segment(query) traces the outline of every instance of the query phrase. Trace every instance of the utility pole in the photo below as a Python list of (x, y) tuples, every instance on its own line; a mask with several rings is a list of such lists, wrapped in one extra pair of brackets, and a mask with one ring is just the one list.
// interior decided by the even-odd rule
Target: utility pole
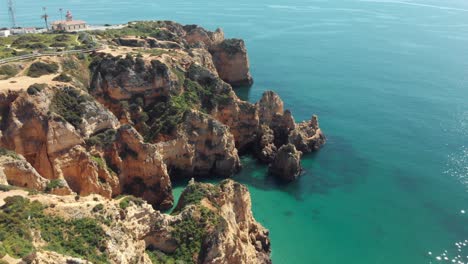
[(8, 0), (8, 10), (11, 23), (12, 27), (12, 28), (16, 28), (17, 26), (15, 11), (13, 0)]
[(46, 7), (43, 7), (44, 14), (40, 17), (43, 19), (44, 19), (46, 26), (47, 31), (49, 31), (48, 18), (47, 11), (46, 13), (47, 9)]

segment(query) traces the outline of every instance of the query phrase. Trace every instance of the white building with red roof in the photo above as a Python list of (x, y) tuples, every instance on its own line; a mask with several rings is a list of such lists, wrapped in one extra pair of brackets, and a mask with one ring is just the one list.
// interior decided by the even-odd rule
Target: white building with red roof
[(66, 19), (67, 20), (55, 21), (52, 24), (52, 30), (63, 31), (71, 32), (75, 31), (86, 30), (87, 28), (87, 24), (85, 21), (79, 20), (73, 20), (72, 12), (68, 11), (67, 10)]

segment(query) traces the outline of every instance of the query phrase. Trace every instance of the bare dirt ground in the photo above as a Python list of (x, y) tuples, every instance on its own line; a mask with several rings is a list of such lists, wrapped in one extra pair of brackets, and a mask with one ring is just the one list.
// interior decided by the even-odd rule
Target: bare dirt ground
[(32, 63), (38, 60), (29, 61), (21, 63), (23, 67), (23, 70), (19, 72), (16, 76), (5, 80), (0, 80), (0, 92), (4, 92), (9, 90), (14, 91), (18, 91), (26, 89), (33, 84), (38, 83), (56, 84), (58, 83), (52, 80), (61, 73), (62, 69), (58, 57), (50, 57), (50, 58), (39, 60), (41, 61), (49, 62), (53, 62), (57, 63), (60, 67), (58, 73), (46, 75), (36, 78), (34, 78), (27, 76), (27, 71)]

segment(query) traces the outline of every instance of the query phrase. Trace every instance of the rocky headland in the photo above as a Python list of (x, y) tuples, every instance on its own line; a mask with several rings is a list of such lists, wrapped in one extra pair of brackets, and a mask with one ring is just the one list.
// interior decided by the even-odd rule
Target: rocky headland
[[(5, 217), (26, 217), (18, 222), (32, 222), (30, 226), (13, 225), (22, 235), (12, 237), (1, 232), (1, 228), (11, 228), (12, 223), (0, 220), (0, 257), (17, 264), (21, 257), (27, 263), (119, 263), (172, 263), (175, 259), (189, 263), (270, 263), (270, 245), (267, 231), (252, 216), (249, 193), (246, 187), (230, 180), (214, 185), (191, 182), (170, 215), (158, 212), (173, 207), (172, 181), (176, 179), (198, 179), (204, 177), (231, 177), (242, 168), (239, 155), (249, 153), (270, 167), (271, 174), (290, 182), (301, 174), (300, 159), (304, 153), (318, 150), (326, 141), (315, 115), (308, 121), (297, 123), (278, 95), (271, 91), (265, 92), (259, 102), (254, 104), (238, 99), (232, 87), (252, 84), (246, 47), (242, 40), (225, 38), (221, 29), (211, 32), (194, 25), (185, 26), (169, 21), (133, 22), (123, 29), (88, 33), (103, 46), (96, 53), (42, 58), (12, 65), (22, 70), (5, 81), (0, 81), (0, 185), (5, 192), (0, 192), (1, 214)], [(79, 251), (74, 242), (58, 243), (63, 237), (50, 234), (48, 218), (56, 218), (57, 223), (74, 226), (73, 232), (85, 225), (101, 234), (103, 239), (78, 236), (89, 248)], [(26, 243), (27, 247), (17, 245), (18, 240)], [(11, 216), (13, 210), (20, 210), (20, 214)]]

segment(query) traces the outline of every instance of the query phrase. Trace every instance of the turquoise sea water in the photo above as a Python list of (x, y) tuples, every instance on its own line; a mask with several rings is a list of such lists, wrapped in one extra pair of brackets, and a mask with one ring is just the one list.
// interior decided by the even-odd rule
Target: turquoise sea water
[[(198, 24), (210, 29), (222, 27), (228, 36), (246, 39), (255, 83), (252, 88), (238, 90), (241, 96), (251, 101), (257, 101), (265, 89), (277, 90), (297, 120), (307, 119), (314, 113), (319, 114), (321, 126), (328, 137), (328, 143), (320, 152), (307, 155), (303, 162), (306, 173), (296, 182), (289, 185), (280, 185), (266, 175), (266, 167), (256, 164), (250, 157), (243, 157), (244, 169), (235, 179), (249, 186), (255, 218), (271, 231), (274, 263), (357, 264), (387, 264), (440, 263), (434, 258), (446, 251), (450, 258), (459, 255), (467, 262), (468, 248), (459, 250), (455, 243), (468, 239), (468, 2), (461, 0), (388, 0), (356, 0), (312, 1), (298, 0), (218, 1), (82, 0), (58, 1), (17, 0), (18, 19), (21, 25), (41, 25), (40, 15), (42, 6), (48, 6), (52, 20), (58, 18), (57, 8), (71, 9), (76, 17), (97, 24), (125, 22), (129, 20), (165, 19)], [(7, 16), (3, 6), (0, 10), (0, 23), (7, 26)]]

